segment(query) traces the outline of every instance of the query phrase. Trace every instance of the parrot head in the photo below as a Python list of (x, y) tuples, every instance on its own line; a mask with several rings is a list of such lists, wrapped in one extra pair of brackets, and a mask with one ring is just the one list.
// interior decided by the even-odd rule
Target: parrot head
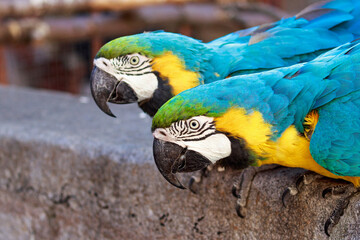
[[(222, 99), (217, 97), (216, 93), (210, 94), (206, 90), (207, 85), (202, 85), (193, 89), (185, 91), (174, 97), (162, 106), (153, 118), (152, 129), (154, 138), (153, 145), (153, 154), (156, 165), (160, 172), (166, 180), (175, 186), (183, 189), (184, 187), (176, 176), (176, 173), (197, 171), (211, 165), (216, 164), (222, 166), (229, 166), (236, 169), (242, 169), (254, 164), (256, 156), (251, 146), (258, 144), (256, 141), (265, 141), (271, 132), (269, 125), (265, 123), (260, 113), (235, 106), (230, 99), (226, 99), (226, 94)], [(197, 94), (202, 94), (207, 97), (196, 96)], [(260, 139), (256, 138), (261, 135)]]
[(212, 69), (209, 66), (209, 58), (211, 54), (211, 50), (207, 49), (206, 45), (195, 39), (178, 34), (163, 32), (150, 32), (118, 38), (107, 43), (99, 50), (94, 60), (94, 65), (90, 79), (92, 96), (100, 109), (107, 114), (114, 117), (114, 115), (107, 104), (108, 102), (120, 104), (138, 102), (139, 106), (147, 113), (152, 116), (156, 113), (160, 106), (173, 96), (185, 90), (199, 85), (203, 78), (202, 69)]

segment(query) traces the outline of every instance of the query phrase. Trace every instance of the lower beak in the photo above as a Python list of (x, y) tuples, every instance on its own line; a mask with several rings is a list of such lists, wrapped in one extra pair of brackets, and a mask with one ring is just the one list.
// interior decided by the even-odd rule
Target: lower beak
[(153, 147), (153, 153), (156, 165), (160, 172), (167, 181), (173, 185), (179, 188), (185, 189), (185, 188), (178, 179), (176, 175), (177, 172), (191, 172), (199, 170), (204, 168), (211, 164), (209, 160), (200, 154), (194, 151), (182, 147), (175, 143), (169, 142), (154, 138)]
[(90, 83), (91, 91), (93, 97), (98, 107), (105, 113), (113, 117), (116, 117), (111, 111), (107, 103), (107, 102), (116, 103), (131, 103), (137, 101), (137, 97), (135, 93), (131, 87), (126, 83), (122, 81), (118, 81), (114, 76), (102, 70), (95, 66), (92, 71), (90, 79)]

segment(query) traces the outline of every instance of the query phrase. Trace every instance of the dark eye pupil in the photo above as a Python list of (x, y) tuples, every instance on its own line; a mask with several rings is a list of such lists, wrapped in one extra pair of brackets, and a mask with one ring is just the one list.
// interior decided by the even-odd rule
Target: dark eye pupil
[(138, 64), (139, 60), (137, 57), (132, 57), (130, 60), (131, 64), (136, 65), (134, 64)]
[(194, 121), (193, 120), (190, 124), (192, 128), (196, 128), (198, 125), (198, 123)]

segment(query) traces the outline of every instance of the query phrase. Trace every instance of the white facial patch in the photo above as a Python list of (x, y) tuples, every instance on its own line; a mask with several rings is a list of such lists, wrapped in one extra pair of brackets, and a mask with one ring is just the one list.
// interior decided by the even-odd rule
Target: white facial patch
[(123, 81), (127, 83), (133, 90), (137, 96), (139, 102), (151, 98), (158, 86), (158, 80), (156, 76), (152, 71), (151, 63), (151, 59), (137, 53), (133, 53), (135, 54), (130, 54), (111, 59), (102, 58), (98, 58), (94, 60), (94, 65), (104, 71), (110, 74), (115, 77), (119, 81)]
[(168, 128), (160, 128), (156, 129), (153, 133), (154, 137), (161, 140), (177, 144), (182, 147), (199, 153), (205, 157), (213, 163), (219, 160), (230, 156), (231, 152), (231, 143), (229, 139), (225, 134), (216, 132), (215, 124), (212, 117), (197, 116), (186, 120), (181, 120), (174, 123)]
[(137, 96), (139, 102), (148, 99), (150, 99), (153, 95), (158, 86), (158, 80), (155, 74), (153, 73), (143, 75), (139, 76), (126, 76), (121, 80), (125, 82), (133, 89)]
[(185, 144), (189, 150), (192, 150), (198, 152), (209, 160), (214, 164), (215, 162), (219, 160), (227, 157), (230, 156), (231, 152), (231, 143), (227, 136), (221, 133), (217, 133), (199, 141), (191, 141), (185, 142)]

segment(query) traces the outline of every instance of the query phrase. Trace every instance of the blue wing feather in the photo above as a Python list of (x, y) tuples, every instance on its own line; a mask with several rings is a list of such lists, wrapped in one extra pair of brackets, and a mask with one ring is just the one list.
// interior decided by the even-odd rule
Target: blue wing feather
[[(305, 9), (297, 15), (293, 17), (281, 20), (275, 23), (268, 24), (239, 31), (232, 33), (208, 43), (217, 53), (218, 58), (212, 60), (214, 66), (220, 66), (218, 70), (221, 76), (220, 78), (225, 78), (224, 74), (232, 73), (231, 76), (251, 73), (268, 69), (287, 66), (301, 62), (306, 62), (321, 54), (325, 51), (360, 37), (360, 1), (354, 0), (333, 0), (314, 4)], [(220, 64), (224, 58), (228, 59), (232, 59), (227, 67)], [(211, 82), (215, 79), (210, 79), (206, 82)]]

